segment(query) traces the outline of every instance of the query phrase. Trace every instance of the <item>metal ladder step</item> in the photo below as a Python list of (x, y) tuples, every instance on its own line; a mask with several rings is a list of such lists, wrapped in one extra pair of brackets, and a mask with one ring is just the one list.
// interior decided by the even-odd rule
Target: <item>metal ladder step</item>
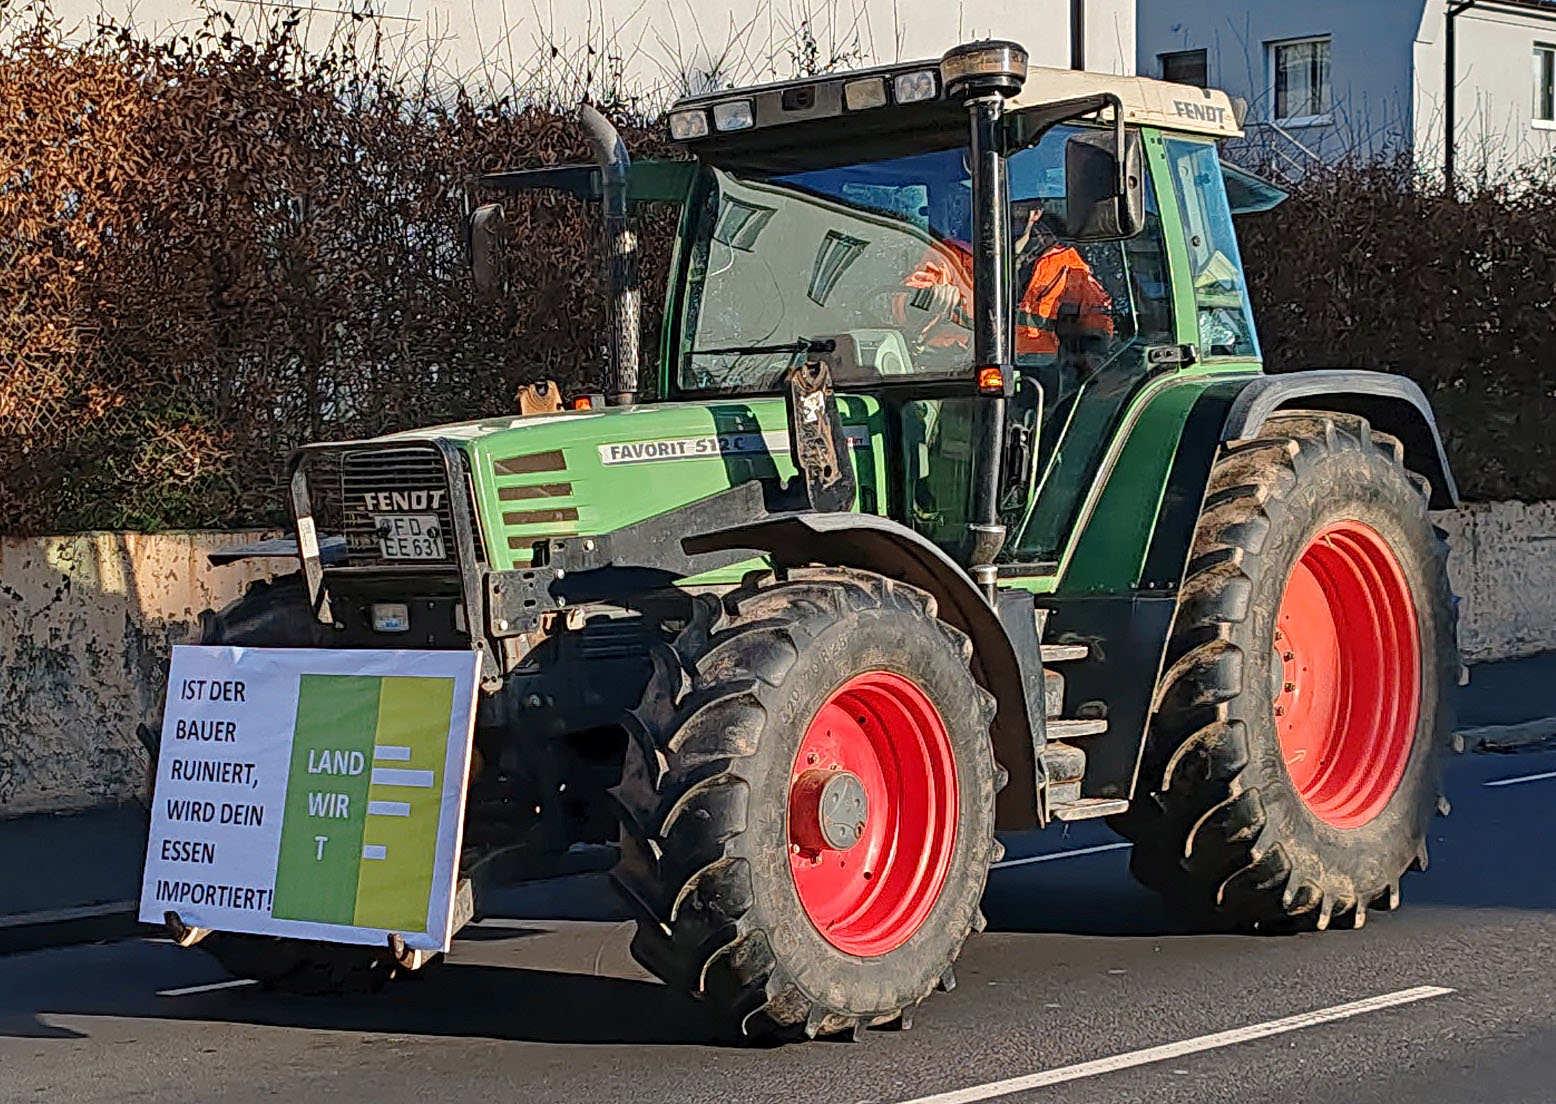
[(1094, 719), (1051, 719), (1046, 722), (1046, 728), (1049, 739), (1061, 741), (1106, 733), (1109, 724), (1104, 717)]
[(1044, 668), (1044, 714), (1046, 719), (1061, 719), (1063, 711), (1065, 683), (1063, 674), (1056, 669)]
[(1090, 653), (1090, 646), (1086, 644), (1041, 644), (1041, 658), (1043, 663), (1080, 660), (1088, 657)]
[(1051, 804), (1050, 811), (1056, 818), (1067, 821), (1074, 821), (1104, 817), (1124, 812), (1128, 809), (1129, 803), (1125, 798), (1082, 798)]

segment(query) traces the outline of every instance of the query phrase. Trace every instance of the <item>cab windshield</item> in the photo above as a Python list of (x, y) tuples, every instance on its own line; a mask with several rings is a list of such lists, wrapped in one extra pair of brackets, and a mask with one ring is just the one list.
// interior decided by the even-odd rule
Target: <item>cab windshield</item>
[[(966, 375), (971, 368), (970, 255), (971, 180), (964, 147), (765, 178), (708, 168), (693, 217), (678, 383), (682, 390), (768, 392), (780, 389), (785, 371), (811, 353), (835, 348), (861, 379)], [(965, 296), (934, 288), (942, 282), (965, 287)]]

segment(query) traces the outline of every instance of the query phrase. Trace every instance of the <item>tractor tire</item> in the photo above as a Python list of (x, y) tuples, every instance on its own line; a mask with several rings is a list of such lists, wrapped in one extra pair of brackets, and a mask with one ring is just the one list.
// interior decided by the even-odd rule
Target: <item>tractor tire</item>
[(622, 812), (621, 855), (612, 877), (638, 915), (632, 954), (657, 977), (704, 999), (737, 1039), (770, 1043), (854, 1032), (873, 1025), (909, 1026), (913, 1010), (934, 988), (954, 985), (952, 966), (969, 934), (984, 927), (978, 907), (990, 864), (1000, 852), (994, 837), (994, 799), (1005, 773), (995, 765), (989, 731), (995, 703), (968, 672), (972, 646), (963, 634), (938, 619), (933, 597), (904, 584), (859, 570), (810, 569), (779, 578), (757, 572), (723, 599), (704, 594), (674, 644), (655, 647), (653, 677), (631, 721), (622, 783), (613, 791)]
[(1133, 805), (1111, 824), (1134, 843), (1131, 871), (1192, 918), (1235, 930), (1274, 932), (1362, 926), (1369, 910), (1397, 908), (1401, 876), (1427, 864), (1426, 829), (1435, 810), (1447, 811), (1439, 793), (1442, 756), (1452, 743), (1452, 695), (1458, 668), (1445, 542), (1427, 517), (1427, 481), (1404, 468), (1402, 444), (1355, 415), (1298, 411), (1272, 416), (1259, 437), (1224, 447), (1213, 469), (1169, 640)]
[[(376, 991), (391, 979), (405, 974), (387, 947), (355, 946), (244, 933), (213, 932), (196, 944), (235, 976), (259, 981), (266, 989), (296, 994), (359, 993)], [(241, 597), (221, 610), (202, 614), (202, 644), (271, 647), (327, 647), (326, 631), (309, 610), (305, 583), (299, 573), (254, 583)]]

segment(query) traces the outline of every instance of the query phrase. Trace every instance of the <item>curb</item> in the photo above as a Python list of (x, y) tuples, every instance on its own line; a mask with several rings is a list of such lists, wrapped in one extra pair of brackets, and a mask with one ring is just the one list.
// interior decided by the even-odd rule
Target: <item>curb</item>
[(47, 910), (0, 916), (0, 954), (28, 951), (70, 944), (122, 938), (134, 934), (140, 926), (137, 919), (138, 901), (123, 900), (93, 905)]
[(1482, 726), (1460, 730), (1456, 735), (1462, 739), (1467, 750), (1489, 753), (1512, 753), (1537, 749), (1539, 745), (1550, 743), (1556, 748), (1556, 715), (1515, 724)]

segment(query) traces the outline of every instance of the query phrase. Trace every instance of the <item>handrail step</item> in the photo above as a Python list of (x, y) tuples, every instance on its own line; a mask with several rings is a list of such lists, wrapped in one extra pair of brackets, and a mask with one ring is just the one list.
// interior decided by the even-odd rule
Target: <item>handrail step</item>
[(1102, 734), (1108, 730), (1108, 721), (1103, 717), (1093, 719), (1064, 719), (1050, 720), (1045, 723), (1048, 739), (1061, 741)]
[(1051, 805), (1050, 810), (1054, 817), (1067, 821), (1074, 821), (1104, 817), (1124, 812), (1129, 808), (1129, 802), (1124, 798), (1078, 798), (1080, 799)]
[(1090, 645), (1084, 644), (1042, 644), (1041, 649), (1041, 658), (1044, 663), (1053, 662), (1061, 662), (1085, 659), (1090, 655)]

